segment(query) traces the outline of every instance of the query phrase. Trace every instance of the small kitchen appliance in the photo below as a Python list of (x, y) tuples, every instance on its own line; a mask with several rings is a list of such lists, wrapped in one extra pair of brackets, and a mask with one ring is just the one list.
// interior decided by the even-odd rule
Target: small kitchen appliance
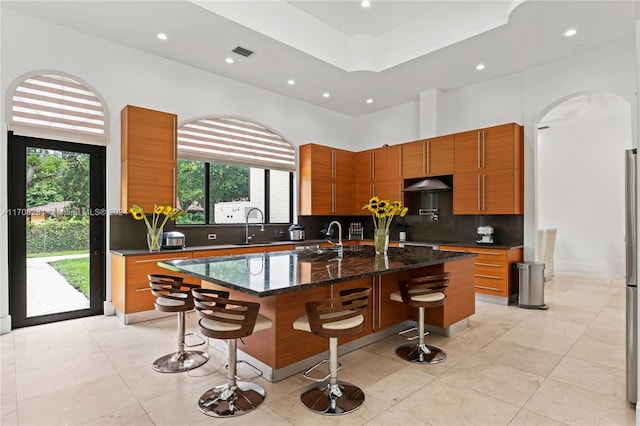
[(477, 238), (476, 242), (479, 244), (494, 244), (494, 230), (493, 226), (489, 225), (483, 225), (477, 227)]
[(305, 231), (304, 227), (298, 224), (293, 224), (295, 225), (292, 225), (288, 228), (289, 232), (289, 237), (291, 241), (301, 241), (305, 239)]
[(162, 249), (183, 249), (186, 245), (186, 238), (184, 234), (180, 232), (176, 231), (169, 231), (167, 232), (163, 232), (162, 239)]

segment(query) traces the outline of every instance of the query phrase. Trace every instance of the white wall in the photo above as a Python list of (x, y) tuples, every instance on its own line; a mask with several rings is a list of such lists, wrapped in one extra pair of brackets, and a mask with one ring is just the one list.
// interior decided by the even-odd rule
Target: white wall
[(577, 119), (550, 124), (550, 128), (538, 131), (538, 188), (538, 228), (558, 228), (554, 260), (556, 273), (568, 272), (593, 273), (608, 279), (623, 278), (625, 273), (624, 264), (624, 150), (631, 148), (631, 117), (629, 103), (618, 98), (615, 105), (599, 107), (589, 111)]

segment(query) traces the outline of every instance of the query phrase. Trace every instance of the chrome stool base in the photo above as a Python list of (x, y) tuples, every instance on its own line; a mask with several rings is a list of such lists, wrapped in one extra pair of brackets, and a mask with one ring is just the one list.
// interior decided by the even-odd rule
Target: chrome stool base
[(340, 415), (347, 414), (356, 410), (364, 403), (365, 396), (362, 390), (349, 382), (337, 381), (335, 385), (331, 385), (328, 381), (311, 385), (304, 390), (301, 395), (301, 401), (309, 410), (318, 414), (331, 415)]
[(204, 393), (198, 400), (198, 406), (201, 412), (207, 415), (215, 417), (236, 417), (248, 413), (257, 407), (264, 401), (266, 393), (264, 389), (257, 384), (246, 382), (236, 382), (235, 387), (228, 384), (221, 385), (211, 389)]
[(421, 345), (411, 344), (407, 344), (401, 346), (396, 349), (396, 354), (401, 358), (412, 363), (425, 364), (435, 364), (440, 363), (446, 360), (446, 353), (439, 348), (429, 345), (422, 345), (426, 348), (421, 347)]
[(153, 363), (153, 370), (164, 373), (172, 373), (183, 372), (194, 369), (203, 365), (209, 360), (209, 355), (207, 352), (197, 351), (186, 351), (184, 352), (178, 352), (166, 355), (159, 358)]

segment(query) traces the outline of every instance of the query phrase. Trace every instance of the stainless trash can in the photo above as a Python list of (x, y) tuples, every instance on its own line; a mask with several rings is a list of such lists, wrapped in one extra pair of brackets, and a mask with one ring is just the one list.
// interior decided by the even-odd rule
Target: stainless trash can
[(544, 272), (545, 264), (536, 262), (515, 263), (514, 266), (518, 271), (519, 286), (518, 301), (518, 307), (529, 309), (548, 309), (548, 307), (544, 302)]

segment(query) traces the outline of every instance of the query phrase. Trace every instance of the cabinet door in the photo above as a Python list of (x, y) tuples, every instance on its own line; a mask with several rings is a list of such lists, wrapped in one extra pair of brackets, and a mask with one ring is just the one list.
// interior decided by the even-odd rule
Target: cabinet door
[(487, 128), (482, 130), (481, 137), (482, 141), (480, 154), (482, 169), (486, 172), (511, 168), (516, 167), (514, 154), (515, 138), (519, 132), (520, 126), (513, 123)]
[(401, 179), (394, 180), (389, 180), (385, 182), (384, 191), (385, 197), (383, 198), (393, 201), (399, 201), (404, 203), (404, 194), (403, 190), (404, 186), (404, 181)]
[(481, 167), (481, 160), (480, 156), (481, 148), (481, 130), (474, 130), (470, 131), (457, 133), (454, 136), (454, 173), (477, 172)]
[(481, 191), (482, 200), (481, 201), (481, 210), (482, 214), (515, 214), (518, 210), (515, 200), (514, 174), (518, 171), (515, 169), (505, 169), (481, 174), (481, 180), (482, 184)]
[(522, 127), (513, 123), (454, 134), (454, 172), (491, 171), (509, 168), (522, 168), (522, 152), (521, 143)]
[(174, 205), (176, 201), (176, 168), (175, 164), (160, 162), (152, 162), (140, 160), (129, 160), (121, 162), (121, 208), (126, 211), (134, 204), (140, 205), (146, 213), (152, 212), (155, 204), (160, 205)]
[(357, 183), (368, 183), (374, 180), (374, 158), (374, 150), (367, 150), (354, 153), (354, 161), (355, 165), (354, 170), (355, 171), (354, 180)]
[(333, 204), (333, 191), (332, 193), (333, 183), (328, 179), (324, 180), (320, 179), (302, 179), (300, 183), (299, 210), (300, 215), (331, 215)]
[(402, 144), (402, 174), (405, 179), (421, 177), (426, 176), (425, 160), (426, 156), (426, 141), (422, 140)]
[(454, 182), (453, 199), (453, 214), (481, 214), (481, 175), (475, 172), (467, 173), (461, 173), (455, 172), (453, 182)]
[(385, 180), (397, 180), (403, 178), (403, 163), (402, 165), (403, 157), (403, 152), (402, 145), (394, 145), (383, 148), (386, 152), (386, 175)]
[(331, 214), (349, 215), (353, 214), (353, 188), (354, 190), (353, 182), (342, 182), (338, 181), (332, 184), (332, 197), (333, 197)]
[(130, 160), (140, 160), (171, 163), (175, 165), (177, 148), (176, 143), (177, 115), (128, 105), (121, 112), (121, 161)]
[(299, 149), (300, 157), (300, 168), (299, 173), (301, 179), (314, 179), (331, 180), (333, 177), (333, 172), (334, 168), (333, 163), (333, 155), (332, 148), (320, 145), (312, 144), (302, 145)]
[(354, 215), (367, 215), (370, 213), (366, 210), (363, 210), (362, 207), (368, 203), (370, 199), (374, 194), (374, 190), (375, 184), (371, 182), (367, 181), (367, 182), (354, 183), (354, 191), (353, 195), (354, 199), (353, 212)]
[(333, 163), (333, 179), (342, 182), (354, 182), (354, 153), (349, 151), (338, 149), (332, 149)]
[(436, 176), (453, 174), (454, 170), (454, 136), (451, 135), (427, 139), (426, 142), (426, 157), (425, 159), (427, 176)]

